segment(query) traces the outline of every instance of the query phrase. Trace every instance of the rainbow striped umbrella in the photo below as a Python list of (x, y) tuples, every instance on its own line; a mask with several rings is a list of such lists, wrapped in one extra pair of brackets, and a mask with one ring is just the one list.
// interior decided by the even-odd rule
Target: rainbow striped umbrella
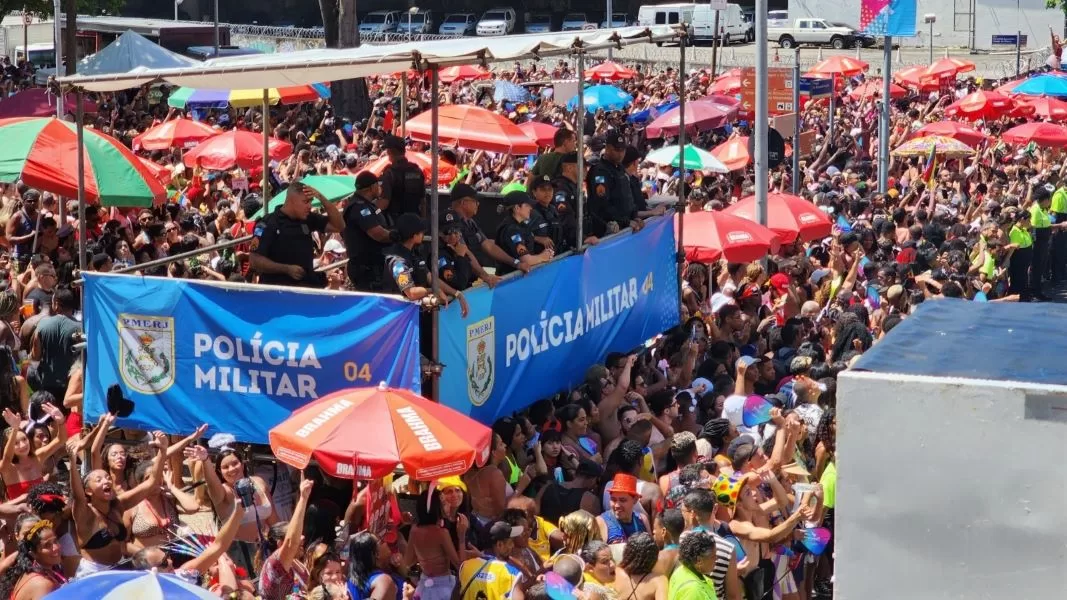
[[(0, 182), (14, 183), (20, 180), (29, 186), (68, 198), (76, 198), (78, 191), (77, 168), (78, 160), (76, 128), (74, 124), (53, 118), (12, 118), (0, 120), (0, 137), (5, 141), (0, 146)], [(116, 207), (150, 206), (154, 201), (164, 199), (166, 193), (162, 184), (132, 152), (116, 139), (86, 127), (84, 134), (85, 195), (88, 201)]]
[[(169, 96), (168, 105), (175, 108), (219, 109), (228, 107), (241, 108), (260, 106), (264, 97), (262, 89), (233, 90), (211, 89), (203, 89), (180, 87)], [(293, 104), (330, 98), (330, 89), (326, 83), (267, 89), (270, 104)]]

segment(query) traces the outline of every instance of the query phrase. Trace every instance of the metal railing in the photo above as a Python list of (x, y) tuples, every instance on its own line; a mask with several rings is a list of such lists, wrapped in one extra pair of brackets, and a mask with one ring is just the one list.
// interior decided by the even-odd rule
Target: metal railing
[[(321, 27), (311, 28), (285, 27), (242, 24), (228, 24), (232, 44), (256, 49), (268, 53), (278, 53), (309, 49), (326, 48), (324, 31)], [(419, 33), (411, 34), (405, 33), (390, 32), (386, 33), (360, 33), (361, 44), (376, 45), (413, 41), (417, 42), (453, 39), (458, 36)]]

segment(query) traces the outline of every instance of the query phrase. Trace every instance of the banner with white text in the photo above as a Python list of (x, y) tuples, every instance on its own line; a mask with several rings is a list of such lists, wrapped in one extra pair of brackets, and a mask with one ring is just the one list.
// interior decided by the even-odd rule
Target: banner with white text
[(616, 235), (578, 255), (563, 258), (522, 277), (512, 278), (492, 289), (481, 286), (466, 293), (471, 312), (465, 320), (455, 302), (440, 314), (440, 362), (444, 364), (439, 401), (486, 424), (581, 382), (587, 368), (612, 352), (626, 352), (679, 323), (675, 230), (671, 217), (651, 219), (640, 233)]
[(87, 337), (84, 408), (89, 423), (107, 410), (106, 395), (110, 385), (117, 384), (135, 407), (130, 417), (117, 420), (119, 426), (188, 434), (204, 422), (210, 426), (209, 433), (228, 432), (242, 442), (267, 443), (268, 430), (290, 416), (294, 410), (326, 394), (346, 388), (374, 386), (383, 381), (392, 386), (420, 391), (418, 306), (388, 296), (336, 293), (242, 284), (217, 284), (165, 278), (85, 273), (84, 308)]

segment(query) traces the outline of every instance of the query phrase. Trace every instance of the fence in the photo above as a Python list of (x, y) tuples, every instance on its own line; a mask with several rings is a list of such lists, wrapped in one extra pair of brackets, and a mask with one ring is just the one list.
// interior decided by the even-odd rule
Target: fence
[[(320, 28), (283, 27), (239, 24), (228, 24), (230, 31), (232, 44), (256, 49), (266, 53), (276, 53), (310, 49), (325, 48), (324, 30)], [(413, 41), (428, 41), (454, 38), (453, 36), (430, 34), (384, 33), (361, 33), (360, 37), (361, 43), (375, 45)]]

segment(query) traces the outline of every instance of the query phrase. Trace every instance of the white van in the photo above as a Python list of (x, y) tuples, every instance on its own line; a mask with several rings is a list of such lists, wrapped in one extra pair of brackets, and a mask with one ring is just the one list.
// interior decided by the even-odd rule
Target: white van
[[(676, 25), (682, 23), (689, 23), (689, 44), (693, 44), (694, 30), (692, 26), (694, 10), (698, 5), (689, 3), (671, 3), (673, 4), (646, 5), (639, 7), (637, 25), (642, 26), (665, 25)], [(657, 45), (662, 46), (662, 42), (657, 42)]]
[[(724, 40), (725, 45), (735, 42), (746, 42), (751, 41), (750, 36), (754, 34), (745, 18), (739, 4), (727, 4), (727, 9), (719, 12), (719, 28)], [(718, 37), (714, 29), (716, 11), (711, 10), (709, 4), (698, 4), (694, 6), (692, 24), (695, 41), (715, 41)]]

